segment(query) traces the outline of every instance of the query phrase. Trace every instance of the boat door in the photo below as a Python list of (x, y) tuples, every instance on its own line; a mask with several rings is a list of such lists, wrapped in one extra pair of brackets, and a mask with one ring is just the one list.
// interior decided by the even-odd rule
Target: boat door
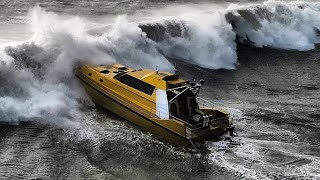
[(162, 119), (169, 119), (169, 108), (167, 94), (165, 90), (157, 89), (156, 92), (156, 108), (157, 116)]

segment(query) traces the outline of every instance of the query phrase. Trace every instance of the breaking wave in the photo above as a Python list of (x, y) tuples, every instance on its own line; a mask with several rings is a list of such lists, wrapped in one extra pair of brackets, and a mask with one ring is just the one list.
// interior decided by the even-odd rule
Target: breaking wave
[(83, 22), (77, 18), (64, 19), (52, 13), (48, 13), (37, 7), (32, 12), (32, 27), (35, 33), (33, 38), (28, 42), (18, 45), (14, 45), (2, 48), (0, 78), (1, 83), (0, 92), (0, 120), (6, 122), (15, 123), (32, 120), (45, 121), (61, 126), (71, 126), (76, 125), (76, 121), (72, 121), (79, 116), (78, 110), (80, 106), (78, 102), (81, 98), (85, 96), (74, 77), (73, 70), (79, 63), (86, 63), (85, 59), (89, 59), (89, 57), (96, 57), (91, 59), (99, 61), (112, 62), (111, 58), (94, 47), (94, 40), (85, 35)]
[(237, 61), (236, 46), (235, 39), (236, 35), (232, 30), (232, 26), (227, 22), (222, 11), (208, 15), (202, 14), (185, 17), (181, 19), (163, 20), (162, 22), (141, 24), (139, 26), (147, 35), (147, 37), (159, 43), (157, 43), (160, 50), (165, 56), (186, 61), (191, 64), (195, 64), (202, 67), (212, 69), (235, 69), (235, 65)]
[(266, 1), (262, 5), (246, 6), (241, 6), (233, 5), (228, 8), (230, 12), (225, 16), (233, 26), (234, 30), (240, 38), (240, 42), (248, 41), (252, 42), (255, 46), (260, 47), (266, 46), (283, 49), (290, 49), (303, 51), (313, 49), (316, 43), (319, 43), (320, 15), (320, 3), (294, 2), (289, 3), (280, 1)]
[(108, 31), (96, 36), (91, 35), (87, 32), (88, 28), (85, 19), (71, 16), (61, 16), (51, 12), (47, 12), (39, 7), (35, 7), (30, 13), (31, 19), (31, 26), (35, 35), (29, 40), (23, 43), (7, 46), (0, 49), (0, 117), (1, 121), (16, 123), (21, 121), (38, 120), (64, 126), (75, 125), (80, 114), (81, 101), (89, 101), (79, 84), (75, 79), (74, 70), (82, 64), (105, 64), (117, 62), (136, 68), (157, 68), (161, 70), (174, 71), (174, 67), (170, 61), (177, 59), (209, 69), (235, 69), (237, 64), (237, 43), (249, 43), (254, 46), (262, 47), (267, 46), (275, 48), (301, 50), (301, 51), (313, 49), (315, 44), (319, 42), (320, 16), (320, 3), (268, 1), (258, 5), (244, 6), (233, 4), (227, 8), (214, 10), (207, 12), (192, 12), (174, 17), (146, 22), (129, 22), (125, 16), (119, 16), (116, 21)]
[(206, 68), (213, 69), (235, 69), (237, 64), (236, 43), (244, 43), (259, 47), (269, 47), (283, 49), (289, 49), (303, 51), (310, 50), (314, 48), (316, 44), (320, 42), (320, 3), (302, 2), (298, 2), (266, 1), (261, 4), (246, 6), (232, 4), (224, 9), (213, 7), (217, 9), (205, 13), (196, 11), (192, 11), (183, 15), (177, 14), (177, 17), (162, 19), (151, 22), (140, 23), (139, 27), (146, 33), (146, 37), (156, 42), (159, 50), (167, 57), (178, 59)]
[(32, 9), (31, 16), (32, 18), (31, 25), (35, 35), (28, 41), (23, 43), (4, 47), (1, 48), (0, 61), (0, 118), (2, 122), (17, 123), (21, 121), (38, 121), (53, 124), (64, 127), (75, 126), (79, 125), (77, 121), (81, 116), (80, 110), (82, 101), (90, 101), (85, 94), (74, 75), (74, 70), (82, 64), (106, 64), (115, 62), (115, 58), (121, 62), (136, 67), (153, 67), (156, 63), (160, 69), (173, 71), (174, 67), (152, 46), (148, 44), (154, 43), (150, 40), (143, 37), (143, 34), (139, 28), (131, 28), (124, 17), (120, 17), (110, 33), (98, 37), (92, 36), (86, 33), (86, 25), (85, 20), (77, 17), (69, 17), (59, 16), (53, 13), (45, 11), (39, 7)]

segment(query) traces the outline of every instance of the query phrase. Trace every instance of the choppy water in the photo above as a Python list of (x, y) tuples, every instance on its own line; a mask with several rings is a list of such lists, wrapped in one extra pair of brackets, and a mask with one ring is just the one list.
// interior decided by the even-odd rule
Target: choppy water
[[(149, 1), (145, 0), (119, 1), (29, 1), (0, 1), (0, 4), (0, 168), (0, 179), (30, 179), (34, 178), (47, 179), (320, 179), (320, 115), (319, 111), (320, 105), (320, 49), (319, 44), (320, 20), (320, 4), (316, 2), (238, 1), (229, 2), (219, 1)], [(233, 145), (225, 141), (207, 142), (204, 148), (196, 152), (174, 147), (149, 133), (109, 112), (94, 107), (74, 76), (74, 69), (84, 63), (100, 63), (120, 62), (138, 68), (157, 68), (176, 72), (186, 79), (204, 79), (206, 83), (200, 95), (231, 113), (238, 134), (236, 141), (242, 145)]]

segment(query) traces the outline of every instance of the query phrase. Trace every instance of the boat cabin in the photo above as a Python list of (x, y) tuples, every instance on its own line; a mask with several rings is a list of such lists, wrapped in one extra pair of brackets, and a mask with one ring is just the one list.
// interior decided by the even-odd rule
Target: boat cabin
[(112, 65), (103, 65), (93, 68), (100, 74), (117, 81), (133, 89), (146, 99), (149, 99), (153, 101), (155, 105), (155, 111), (157, 116), (162, 119), (178, 119), (193, 125), (204, 122), (205, 119), (210, 119), (210, 116), (205, 116), (204, 112), (199, 110), (199, 106), (197, 100), (197, 96), (201, 87), (205, 83), (202, 79), (199, 84), (181, 79), (179, 75), (147, 69), (139, 69), (137, 70), (118, 64)]

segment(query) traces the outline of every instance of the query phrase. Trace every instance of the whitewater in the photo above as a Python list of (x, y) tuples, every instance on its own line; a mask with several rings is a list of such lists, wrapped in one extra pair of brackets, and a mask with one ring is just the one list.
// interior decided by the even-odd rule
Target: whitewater
[[(86, 97), (74, 77), (74, 69), (82, 64), (105, 64), (119, 62), (135, 68), (153, 68), (157, 67), (163, 70), (174, 71), (174, 67), (168, 58), (180, 59), (205, 68), (214, 69), (235, 69), (237, 64), (236, 41), (237, 35), (240, 42), (247, 41), (258, 47), (266, 46), (285, 49), (294, 49), (302, 51), (313, 49), (319, 41), (318, 33), (320, 28), (320, 3), (292, 3), (268, 1), (260, 5), (242, 6), (231, 4), (225, 9), (219, 6), (208, 12), (203, 12), (199, 9), (187, 8), (188, 13), (181, 12), (174, 17), (168, 17), (148, 22), (128, 22), (126, 15), (117, 17), (111, 29), (99, 36), (93, 36), (87, 33), (87, 21), (79, 17), (67, 16), (60, 16), (52, 12), (48, 12), (38, 6), (30, 10), (29, 15), (31, 17), (30, 24), (33, 36), (30, 40), (11, 46), (2, 45), (1, 58), (1, 69), (2, 77), (9, 77), (13, 80), (2, 79), (11, 83), (3, 85), (1, 104), (1, 120), (15, 123), (30, 119), (45, 119), (58, 124), (68, 124), (78, 113), (80, 99)], [(155, 40), (155, 36), (161, 36), (162, 40)], [(174, 10), (167, 8), (165, 12)]]
[[(74, 158), (78, 158), (87, 165), (74, 166), (75, 175), (69, 172), (60, 176), (37, 166), (36, 176), (40, 178), (83, 178), (77, 169), (83, 168), (89, 178), (112, 178), (116, 177), (128, 179), (170, 178), (175, 179), (210, 177), (233, 179), (243, 178), (247, 179), (304, 178), (315, 179), (320, 178), (319, 166), (318, 139), (319, 116), (316, 111), (319, 107), (319, 84), (317, 70), (318, 47), (320, 31), (320, 3), (299, 1), (276, 1), (227, 3), (223, 2), (209, 3), (205, 2), (197, 3), (191, 1), (186, 4), (165, 2), (161, 4), (151, 3), (140, 7), (138, 2), (130, 9), (125, 4), (95, 1), (88, 4), (70, 1), (53, 5), (48, 2), (39, 3), (35, 1), (32, 6), (20, 5), (26, 10), (21, 14), (3, 12), (0, 18), (3, 26), (0, 31), (0, 121), (3, 129), (1, 142), (4, 146), (1, 150), (0, 170), (9, 173), (0, 175), (11, 179), (15, 171), (5, 169), (5, 164), (32, 151), (43, 153), (40, 157), (56, 159), (47, 154), (57, 152), (59, 148)], [(209, 87), (204, 87), (203, 94), (231, 114), (232, 120), (239, 132), (239, 139), (244, 145), (234, 147), (227, 143), (230, 152), (216, 150), (225, 142), (207, 142), (207, 153), (193, 154), (167, 144), (117, 117), (96, 108), (81, 86), (74, 74), (78, 67), (85, 64), (110, 64), (119, 63), (136, 68), (148, 68), (180, 73), (189, 79), (206, 79)], [(9, 148), (31, 138), (27, 134), (36, 134), (31, 146), (23, 145), (22, 154), (15, 155), (16, 150)], [(141, 165), (151, 161), (164, 163), (165, 167), (157, 172), (151, 166), (147, 168)], [(38, 159), (35, 154), (20, 162), (25, 171), (33, 167), (28, 165)], [(52, 142), (59, 142), (57, 147), (45, 151), (40, 148)], [(42, 159), (41, 163), (52, 167), (55, 160), (46, 161)], [(35, 178), (25, 172), (20, 172), (22, 178)], [(102, 15), (98, 14), (105, 11), (102, 6), (109, 11)], [(72, 156), (74, 150), (82, 153)], [(202, 168), (206, 168), (205, 173), (201, 174)], [(90, 171), (98, 173), (91, 176)], [(310, 136), (301, 133), (310, 132)], [(189, 164), (185, 169), (182, 164)], [(121, 172), (124, 167), (128, 172)], [(280, 119), (280, 125), (275, 119)], [(154, 165), (158, 169), (162, 166)], [(169, 176), (168, 171), (174, 173)], [(306, 122), (310, 125), (301, 125)], [(18, 133), (24, 134), (21, 138)], [(283, 161), (278, 163), (277, 158)]]

